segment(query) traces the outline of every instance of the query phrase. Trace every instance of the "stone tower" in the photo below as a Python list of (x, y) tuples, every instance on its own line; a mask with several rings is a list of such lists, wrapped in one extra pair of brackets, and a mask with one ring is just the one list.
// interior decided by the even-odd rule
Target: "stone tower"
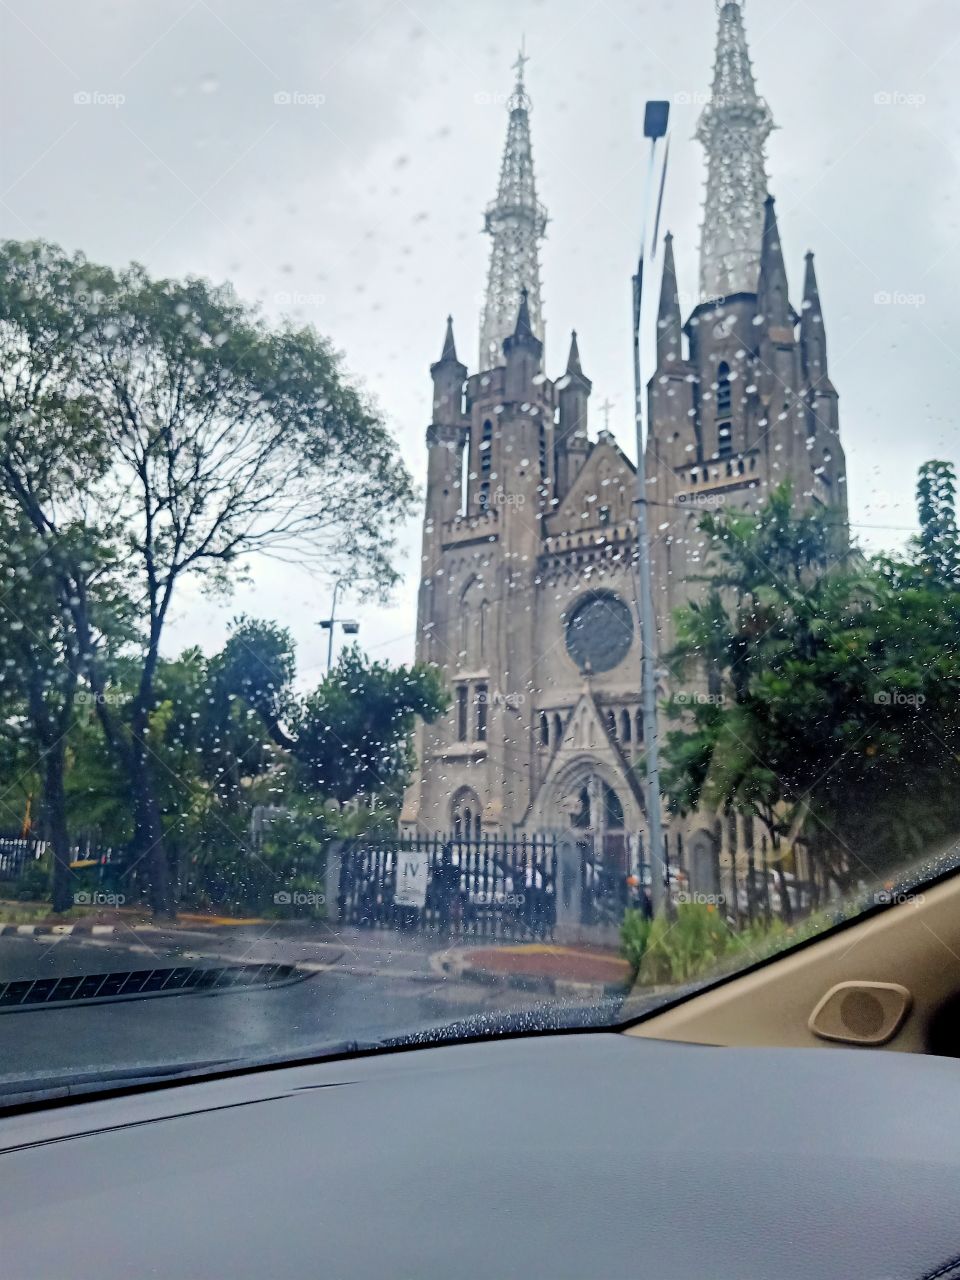
[(807, 256), (801, 312), (792, 308), (774, 201), (767, 188), (763, 145), (773, 126), (771, 111), (756, 91), (739, 0), (724, 0), (719, 6), (719, 30), (712, 96), (701, 116), (696, 134), (706, 151), (707, 181), (700, 249), (700, 298), (684, 323), (680, 309), (672, 237), (667, 234), (657, 323), (656, 369), (648, 387), (647, 475), (654, 512), (654, 593), (662, 653), (674, 644), (673, 613), (703, 586), (690, 580), (703, 573), (703, 541), (696, 529), (705, 508), (761, 506), (778, 483), (789, 480), (796, 500), (834, 510), (841, 541), (845, 542), (846, 513), (845, 460), (839, 436), (837, 395), (828, 375), (825, 328), (811, 252)]
[[(667, 654), (675, 643), (674, 612), (704, 590), (705, 537), (697, 528), (705, 511), (725, 507), (750, 510), (764, 504), (775, 487), (787, 480), (798, 503), (830, 509), (836, 522), (838, 551), (846, 547), (848, 537), (845, 460), (839, 434), (838, 397), (829, 377), (824, 322), (812, 253), (807, 253), (801, 311), (792, 306), (774, 199), (768, 192), (763, 146), (774, 125), (769, 107), (756, 91), (739, 0), (721, 0), (712, 96), (698, 123), (697, 136), (706, 152), (707, 178), (700, 248), (700, 297), (685, 322), (681, 314), (672, 237), (667, 234), (656, 333), (656, 369), (648, 385), (647, 475), (652, 531), (653, 590), (660, 654)], [(721, 875), (738, 857), (753, 860), (753, 836), (741, 816), (700, 813), (670, 824), (672, 848), (681, 849), (693, 886), (705, 892), (719, 891)], [(711, 696), (705, 672), (688, 678), (686, 696)]]
[(448, 716), (416, 731), (417, 771), (405, 799), (401, 825), (405, 832), (507, 835), (575, 826), (602, 837), (626, 857), (626, 832), (639, 833), (643, 824), (641, 791), (632, 767), (640, 751), (639, 660), (633, 576), (632, 466), (607, 431), (590, 439), (587, 410), (592, 386), (582, 367), (578, 336), (573, 333), (563, 374), (553, 380), (545, 374), (538, 248), (547, 217), (536, 196), (529, 123), (530, 107), (520, 58), (508, 110), (508, 128), (497, 197), (485, 212), (492, 243), (477, 373), (469, 374), (459, 361), (449, 320), (440, 358), (431, 368), (434, 387), (433, 418), (427, 430), (428, 476), (418, 616), (417, 659), (438, 665), (453, 700)]

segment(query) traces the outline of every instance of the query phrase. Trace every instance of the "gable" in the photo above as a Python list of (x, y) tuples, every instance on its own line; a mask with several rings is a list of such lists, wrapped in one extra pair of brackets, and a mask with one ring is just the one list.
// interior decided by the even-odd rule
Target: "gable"
[[(569, 492), (547, 520), (547, 533), (551, 535), (576, 532), (599, 527), (604, 523), (617, 525), (632, 519), (635, 477), (635, 469), (616, 444), (611, 441), (604, 440), (595, 444)], [(607, 508), (608, 514), (605, 522), (602, 517), (602, 508)]]

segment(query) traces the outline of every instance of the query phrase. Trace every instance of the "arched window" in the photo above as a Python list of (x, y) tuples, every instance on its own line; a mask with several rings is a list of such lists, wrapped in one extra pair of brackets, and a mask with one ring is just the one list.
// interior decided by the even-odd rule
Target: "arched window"
[(554, 746), (559, 746), (563, 736), (563, 719), (559, 712), (554, 715)]
[(472, 661), (472, 648), (475, 643), (474, 626), (475, 620), (471, 606), (471, 599), (476, 578), (471, 576), (466, 582), (459, 594), (459, 615), (457, 620), (458, 650), (458, 655), (459, 662), (469, 667)]
[(725, 362), (721, 362), (718, 369), (717, 406), (717, 415), (719, 419), (730, 415), (732, 402), (729, 365)]
[(488, 701), (488, 690), (486, 685), (478, 685), (476, 689), (475, 702), (476, 718), (475, 725), (475, 739), (480, 742), (485, 742), (487, 738), (488, 717), (487, 713)]
[(622, 829), (624, 825), (624, 816), (622, 803), (619, 797), (613, 789), (604, 783), (603, 788), (603, 794), (605, 809), (605, 820), (608, 829)]
[(721, 362), (718, 368), (717, 389), (718, 453), (720, 457), (728, 456), (732, 451), (732, 434), (730, 422), (722, 420), (730, 418), (732, 410), (732, 398), (729, 365), (725, 362)]
[(550, 735), (549, 732), (549, 720), (546, 713), (541, 713), (539, 719), (540, 746), (548, 748)]
[(621, 711), (621, 727), (620, 736), (622, 741), (627, 744), (631, 743), (632, 733), (631, 718), (628, 710)]
[(492, 449), (493, 427), (492, 421), (488, 419), (483, 422), (481, 441), (479, 447), (479, 472), (481, 481), (478, 493), (478, 505), (481, 511), (488, 510), (490, 498), (490, 477), (492, 469)]
[(456, 695), (456, 724), (457, 740), (463, 742), (467, 740), (468, 726), (468, 691), (465, 685), (457, 686)]
[(606, 714), (606, 723), (608, 731), (611, 737), (615, 739), (617, 735), (617, 730), (616, 717), (614, 711), (610, 710)]
[(481, 477), (488, 477), (492, 468), (492, 438), (493, 430), (492, 423), (489, 419), (484, 421), (480, 446), (480, 471)]
[(642, 711), (638, 709), (635, 713), (634, 719), (635, 727), (635, 739), (637, 743), (642, 743), (644, 738), (643, 719)]
[(478, 656), (481, 667), (485, 663), (487, 656), (487, 649), (489, 638), (488, 634), (489, 628), (489, 604), (488, 600), (482, 600), (479, 609), (478, 646)]

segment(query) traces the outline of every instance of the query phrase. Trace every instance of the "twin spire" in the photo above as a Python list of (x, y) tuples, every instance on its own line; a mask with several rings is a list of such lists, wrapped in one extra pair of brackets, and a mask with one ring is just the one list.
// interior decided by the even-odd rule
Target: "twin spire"
[(485, 229), (492, 239), (485, 303), (481, 323), (479, 369), (487, 370), (503, 363), (503, 341), (514, 332), (521, 289), (526, 291), (530, 330), (542, 344), (544, 336), (539, 265), (539, 243), (545, 234), (547, 215), (536, 194), (529, 123), (530, 100), (524, 85), (524, 69), (527, 59), (522, 49), (515, 64), (516, 82), (508, 104), (509, 122), (496, 199), (488, 206), (485, 215)]
[[(727, 298), (738, 293), (756, 293), (760, 284), (762, 257), (769, 261), (765, 279), (771, 305), (783, 313), (772, 323), (784, 323), (788, 312), (785, 272), (781, 283), (771, 281), (769, 259), (780, 251), (772, 202), (768, 200), (764, 148), (774, 124), (769, 107), (757, 92), (743, 23), (742, 0), (717, 0), (719, 21), (711, 98), (699, 117), (696, 135), (706, 152), (707, 181), (700, 249), (700, 301)], [(485, 229), (492, 241), (480, 337), (479, 368), (485, 370), (504, 364), (503, 344), (517, 329), (519, 299), (523, 296), (521, 311), (524, 325), (542, 345), (544, 338), (538, 243), (544, 238), (548, 217), (536, 194), (529, 120), (531, 105), (523, 77), (527, 58), (522, 49), (514, 66), (517, 76), (508, 104), (508, 127), (496, 199), (485, 210)], [(671, 239), (668, 235), (657, 333), (658, 365), (680, 359), (681, 318)]]
[(737, 0), (721, 0), (715, 65), (711, 97), (699, 118), (696, 135), (706, 150), (707, 180), (701, 240), (700, 273), (701, 301), (755, 291), (760, 267), (760, 251), (767, 186), (764, 155), (765, 142), (775, 124), (765, 100), (757, 93), (745, 35), (741, 5)]

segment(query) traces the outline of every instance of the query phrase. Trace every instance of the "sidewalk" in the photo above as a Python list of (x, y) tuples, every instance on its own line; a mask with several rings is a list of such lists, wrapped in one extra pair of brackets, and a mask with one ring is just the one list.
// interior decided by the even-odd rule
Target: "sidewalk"
[(531, 943), (482, 947), (455, 947), (436, 956), (436, 964), (451, 976), (466, 981), (544, 991), (557, 995), (620, 995), (630, 988), (631, 979), (629, 963), (613, 950), (588, 946), (563, 946), (546, 943)]
[(134, 932), (192, 932), (268, 925), (272, 922), (262, 918), (236, 918), (227, 916), (186, 912), (179, 913), (176, 921), (156, 922), (141, 910), (123, 907), (92, 911), (84, 915), (74, 915), (65, 920), (51, 913), (27, 923), (19, 923), (6, 917), (14, 917), (39, 904), (0, 901), (0, 936), (20, 935), (53, 936), (85, 935), (104, 936)]

